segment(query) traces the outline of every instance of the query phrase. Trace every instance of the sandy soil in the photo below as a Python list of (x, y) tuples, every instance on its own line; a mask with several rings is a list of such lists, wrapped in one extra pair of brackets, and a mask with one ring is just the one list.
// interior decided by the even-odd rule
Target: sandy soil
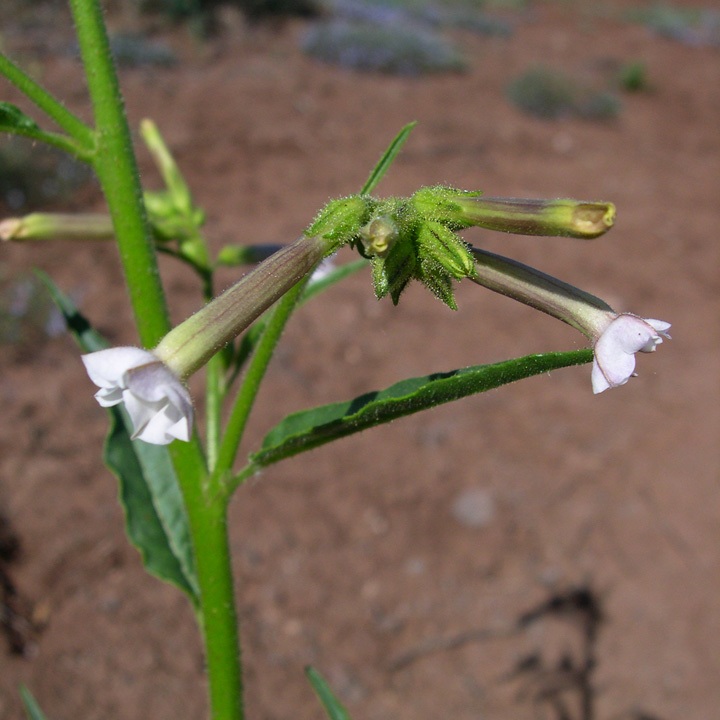
[[(456, 35), (472, 65), (467, 74), (418, 78), (360, 75), (317, 64), (297, 50), (302, 21), (271, 30), (229, 26), (212, 44), (194, 44), (181, 30), (164, 34), (182, 58), (174, 68), (125, 70), (121, 77), (133, 127), (146, 115), (157, 121), (207, 213), (210, 242), (290, 242), (327, 198), (357, 191), (388, 141), (410, 119), (420, 123), (379, 192), (407, 194), (421, 185), (442, 182), (502, 195), (614, 200), (619, 219), (612, 233), (595, 242), (507, 237), (469, 230), (466, 239), (545, 270), (603, 297), (616, 307), (673, 322), (673, 340), (639, 361), (639, 377), (620, 389), (593, 397), (588, 366), (558, 372), (394, 423), (276, 466), (239, 492), (232, 508), (232, 535), (246, 669), (249, 718), (319, 718), (322, 714), (301, 669), (311, 663), (323, 672), (356, 719), (436, 718), (708, 719), (720, 706), (720, 544), (718, 335), (720, 52), (660, 39), (641, 26), (587, 14), (582, 4), (538, 3), (509, 40)], [(147, 576), (125, 538), (114, 482), (98, 457), (106, 424), (69, 337), (0, 348), (0, 493), (4, 639), (0, 639), (0, 718), (19, 720), (18, 683), (28, 684), (52, 720), (203, 718), (205, 703), (201, 650), (189, 607), (176, 591)], [(454, 314), (417, 287), (398, 306), (374, 300), (368, 277), (363, 275), (298, 313), (271, 368), (247, 448), (287, 412), (385, 386), (401, 378), (540, 351), (581, 347), (584, 339), (566, 326), (468, 283), (458, 290), (459, 311)], [(572, 119), (548, 123), (523, 116), (503, 99), (505, 83), (538, 60), (592, 75), (610, 62), (646, 61), (653, 91), (625, 97), (618, 120), (603, 125)], [(46, 269), (114, 343), (136, 342), (114, 248), (59, 244), (1, 247), (2, 272), (11, 277), (35, 266)], [(40, 30), (15, 39), (24, 59), (74, 110), (87, 114), (79, 65), (60, 50), (65, 18), (54, 28), (39, 15)], [(179, 321), (198, 305), (198, 284), (173, 262), (162, 261), (174, 315)], [(158, 186), (146, 153), (141, 152), (144, 182)], [(94, 190), (70, 206), (102, 208)], [(2, 84), (2, 99), (17, 101), (17, 92)]]

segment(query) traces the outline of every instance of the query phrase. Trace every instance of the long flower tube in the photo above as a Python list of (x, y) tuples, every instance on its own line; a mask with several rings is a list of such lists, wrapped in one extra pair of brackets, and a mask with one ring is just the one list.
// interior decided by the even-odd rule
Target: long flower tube
[(167, 444), (176, 439), (188, 441), (192, 433), (193, 417), (192, 400), (183, 382), (201, 367), (217, 352), (232, 340), (334, 250), (337, 243), (322, 236), (304, 236), (267, 259), (199, 311), (168, 333), (153, 351), (132, 347), (116, 347), (82, 356), (89, 378), (101, 389), (95, 394), (100, 406), (107, 407), (124, 403), (133, 423), (134, 437), (153, 444)]
[(617, 313), (604, 301), (569, 284), (513, 260), (485, 251), (472, 248), (476, 263), (477, 274), (471, 281), (519, 301), (563, 321), (582, 332), (593, 343), (594, 355), (592, 374), (592, 385), (594, 394), (625, 384), (635, 373), (635, 352), (653, 352), (657, 346), (670, 336), (667, 332), (671, 325), (664, 321), (643, 318), (630, 313)]

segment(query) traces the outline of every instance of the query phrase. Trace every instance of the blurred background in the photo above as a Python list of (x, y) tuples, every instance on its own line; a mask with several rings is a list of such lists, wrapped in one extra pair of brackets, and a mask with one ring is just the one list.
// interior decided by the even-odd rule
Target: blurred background
[[(156, 121), (208, 217), (205, 230), (211, 245), (291, 242), (329, 198), (357, 192), (388, 143), (406, 122), (419, 122), (377, 193), (409, 194), (422, 185), (445, 183), (495, 196), (556, 197), (614, 201), (619, 212), (614, 230), (596, 241), (513, 237), (475, 229), (463, 234), (467, 241), (524, 262), (600, 296), (617, 309), (672, 322), (673, 340), (638, 358), (638, 377), (621, 388), (593, 397), (588, 366), (555, 372), (393, 423), (274, 466), (239, 491), (231, 509), (249, 718), (319, 718), (323, 714), (302, 671), (309, 663), (320, 670), (356, 719), (704, 720), (718, 714), (720, 653), (720, 389), (717, 376), (720, 189), (720, 9), (717, 4), (514, 0), (251, 0), (223, 3), (198, 0), (117, 0), (104, 3), (132, 129), (146, 116)], [(21, 719), (17, 685), (27, 684), (52, 720), (205, 717), (202, 655), (190, 608), (177, 592), (143, 573), (137, 552), (126, 543), (114, 479), (99, 460), (106, 423), (74, 348), (31, 271), (44, 268), (114, 344), (137, 342), (113, 245), (57, 243), (0, 246), (0, 718)], [(455, 313), (415, 286), (395, 306), (375, 299), (367, 271), (300, 310), (288, 328), (261, 395), (246, 450), (288, 412), (386, 387), (402, 378), (533, 353), (583, 347), (585, 338), (563, 324), (467, 282), (459, 286)], [(66, 2), (3, 0), (0, 47), (83, 118), (91, 118)], [(91, 174), (62, 156), (13, 138), (0, 140), (0, 218), (38, 210), (103, 211), (103, 201)], [(171, 258), (160, 258), (175, 321), (186, 318), (200, 303), (199, 284)], [(147, 151), (137, 142), (143, 182), (149, 190), (161, 187)], [(40, 118), (2, 79), (0, 96)], [(225, 271), (227, 285), (244, 270)]]

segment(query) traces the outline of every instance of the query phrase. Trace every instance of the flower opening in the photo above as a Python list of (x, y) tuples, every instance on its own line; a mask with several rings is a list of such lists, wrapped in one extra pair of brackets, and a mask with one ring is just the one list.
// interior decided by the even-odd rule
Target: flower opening
[(91, 380), (101, 389), (94, 395), (101, 407), (109, 407), (124, 403), (133, 425), (132, 437), (153, 444), (165, 445), (176, 439), (189, 441), (192, 433), (193, 419), (193, 407), (189, 392), (173, 372), (152, 352), (134, 347), (116, 347), (84, 355), (82, 359)]
[(594, 350), (595, 355), (592, 372), (592, 382), (593, 392), (597, 394), (607, 389), (625, 384), (635, 373), (635, 352), (654, 352), (657, 346), (663, 342), (663, 338), (671, 339), (667, 331), (671, 327), (670, 323), (653, 319), (644, 319), (631, 314), (620, 314), (613, 319), (595, 341)]

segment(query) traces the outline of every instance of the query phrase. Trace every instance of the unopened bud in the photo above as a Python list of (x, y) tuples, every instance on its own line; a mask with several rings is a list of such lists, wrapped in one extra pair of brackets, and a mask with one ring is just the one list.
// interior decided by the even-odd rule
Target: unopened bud
[(389, 216), (381, 216), (374, 219), (361, 228), (359, 233), (362, 244), (367, 255), (376, 256), (382, 258), (386, 257), (388, 253), (396, 241), (398, 235), (396, 225)]
[(5, 241), (51, 240), (58, 239), (85, 240), (110, 240), (114, 235), (112, 223), (109, 216), (101, 214), (34, 213), (20, 218), (9, 218), (0, 222), (0, 240)]
[(615, 206), (608, 202), (583, 202), (570, 199), (536, 200), (506, 198), (458, 197), (455, 202), (458, 208), (457, 213), (452, 219), (462, 223), (510, 233), (541, 236), (563, 236), (584, 239), (592, 239), (605, 233), (613, 226), (615, 218)]
[(140, 124), (140, 131), (144, 141), (150, 151), (167, 187), (169, 196), (175, 209), (187, 215), (193, 213), (193, 204), (190, 191), (171, 153), (154, 122), (148, 119), (143, 119)]

